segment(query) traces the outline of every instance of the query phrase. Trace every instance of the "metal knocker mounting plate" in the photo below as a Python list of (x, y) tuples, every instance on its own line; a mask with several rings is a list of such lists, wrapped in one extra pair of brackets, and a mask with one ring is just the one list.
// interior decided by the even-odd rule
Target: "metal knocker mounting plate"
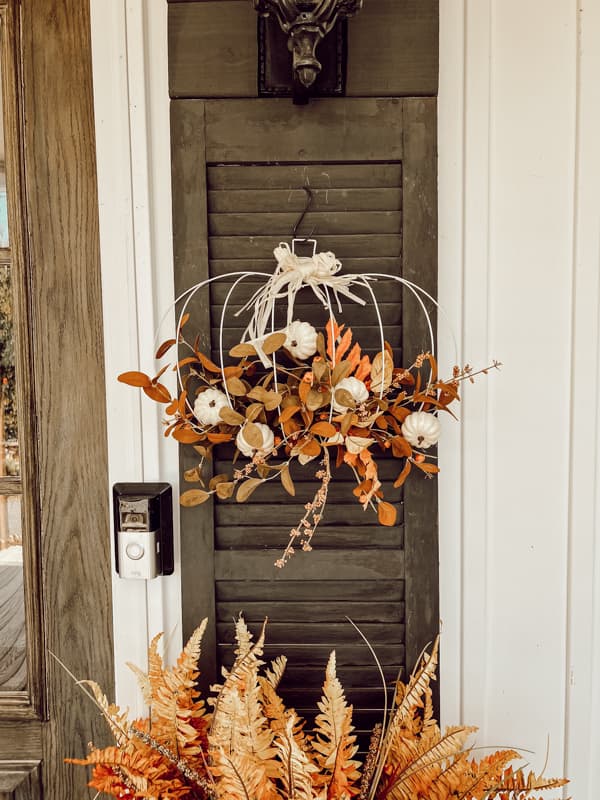
[[(345, 53), (343, 28), (339, 23), (362, 9), (363, 0), (253, 0), (255, 10), (263, 17), (270, 17), (277, 21), (282, 32), (287, 39), (287, 49), (292, 53), (292, 94), (296, 103), (306, 103), (310, 94), (343, 94)], [(342, 46), (338, 43), (336, 50), (334, 91), (317, 92), (316, 82), (323, 70), (323, 64), (317, 56), (317, 48), (338, 23), (338, 41), (341, 34)], [(282, 45), (277, 43), (277, 38), (272, 25), (263, 23), (259, 27), (260, 56), (259, 61), (261, 93), (285, 93), (265, 90), (267, 72), (266, 53), (268, 47), (272, 63), (276, 50), (277, 58), (282, 59)]]

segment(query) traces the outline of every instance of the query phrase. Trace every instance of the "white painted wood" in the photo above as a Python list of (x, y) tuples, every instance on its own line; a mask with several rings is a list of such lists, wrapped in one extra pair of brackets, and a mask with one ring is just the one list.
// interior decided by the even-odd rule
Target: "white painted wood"
[[(154, 369), (152, 343), (160, 314), (173, 300), (173, 277), (171, 247), (170, 159), (168, 125), (166, 3), (147, 3), (143, 0), (91, 0), (94, 89), (103, 292), (110, 487), (117, 481), (163, 480), (172, 483), (176, 492), (174, 504), (177, 510), (177, 448), (165, 448), (161, 437), (160, 410), (138, 392), (117, 382), (117, 374), (135, 367), (151, 373)], [(113, 575), (113, 613), (117, 702), (144, 714), (142, 701), (125, 661), (145, 665), (148, 639), (159, 630), (169, 633), (169, 657), (178, 652), (181, 642), (179, 577), (177, 567), (175, 575), (146, 582), (125, 581)], [(176, 524), (176, 560), (179, 556), (178, 529)]]
[(440, 153), (440, 299), (460, 331), (462, 357), (476, 363), (494, 356), (506, 362), (503, 372), (465, 390), (461, 436), (446, 432), (441, 444), (440, 502), (442, 653), (442, 709), (446, 723), (460, 719), (481, 725), (480, 741), (533, 749), (532, 765), (542, 767), (549, 737), (549, 772), (568, 773), (574, 780), (567, 793), (591, 798), (598, 783), (600, 741), (599, 638), (597, 631), (600, 565), (598, 542), (599, 359), (600, 175), (599, 6), (594, 2), (487, 0), (458, 0), (441, 4), (439, 149)]
[(567, 681), (566, 754), (565, 771), (575, 779), (570, 790), (575, 797), (593, 797), (600, 781), (600, 695), (598, 681), (600, 661), (600, 637), (598, 633), (600, 563), (598, 506), (599, 490), (598, 455), (600, 451), (599, 359), (600, 261), (600, 156), (597, 143), (600, 139), (600, 51), (597, 44), (600, 39), (600, 5), (589, 1), (578, 4), (578, 67), (576, 169), (576, 190), (574, 210), (575, 234), (573, 252), (573, 308), (571, 438), (570, 476), (568, 648), (566, 667)]
[[(440, 62), (446, 66), (440, 70), (438, 114), (439, 138), (438, 184), (439, 200), (439, 259), (438, 292), (448, 322), (440, 320), (438, 347), (441, 375), (447, 374), (455, 362), (462, 363), (462, 341), (456, 354), (451, 337), (443, 334), (450, 327), (458, 338), (462, 328), (464, 240), (463, 220), (464, 148), (464, 77), (465, 15), (464, 0), (440, 4)], [(462, 715), (462, 521), (463, 499), (460, 480), (462, 465), (462, 427), (446, 416), (442, 421), (442, 434), (439, 449), (442, 470), (438, 477), (439, 497), (439, 515), (441, 646), (440, 698), (442, 720), (455, 725)]]
[[(489, 313), (490, 347), (501, 350), (506, 366), (500, 379), (490, 382), (487, 529), (488, 546), (487, 581), (490, 603), (486, 621), (487, 677), (485, 735), (535, 751), (532, 763), (541, 768), (549, 738), (548, 770), (560, 774), (564, 763), (564, 702), (565, 688), (569, 451), (572, 259), (576, 68), (575, 4), (557, 1), (548, 15), (546, 1), (495, 0), (493, 4), (489, 232), (490, 274)], [(551, 374), (565, 375), (564, 380), (551, 381), (550, 401), (545, 409), (537, 399)]]

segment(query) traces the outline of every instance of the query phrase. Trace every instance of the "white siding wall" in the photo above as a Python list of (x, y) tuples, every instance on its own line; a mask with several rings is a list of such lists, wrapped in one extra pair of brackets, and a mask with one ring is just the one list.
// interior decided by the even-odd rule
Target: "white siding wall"
[(600, 245), (600, 91), (600, 5), (592, 0), (441, 0), (440, 175), (440, 297), (460, 334), (462, 358), (479, 365), (494, 356), (505, 363), (503, 371), (466, 388), (461, 430), (451, 432), (443, 444), (441, 490), (442, 611), (444, 638), (442, 693), (445, 720), (463, 719), (481, 726), (480, 742), (531, 748), (533, 765), (542, 766), (549, 745), (549, 771), (574, 776), (570, 794), (590, 799), (599, 783), (597, 583), (598, 328)]
[[(600, 590), (600, 555), (597, 539), (600, 344), (598, 322), (600, 298), (600, 2), (592, 0), (441, 0), (440, 165), (440, 297), (459, 339), (461, 358), (479, 366), (498, 357), (505, 369), (465, 388), (462, 425), (448, 424), (441, 454), (441, 599), (443, 631), (442, 709), (445, 722), (463, 721), (481, 725), (480, 742), (533, 749), (532, 764), (542, 767), (549, 738), (549, 770), (574, 776), (570, 792), (580, 800), (592, 798), (600, 781)], [(172, 291), (166, 57), (166, 3), (144, 0), (91, 0), (103, 267), (111, 480), (176, 479), (176, 457), (158, 443), (155, 414), (114, 381), (118, 372), (145, 361), (156, 309)], [(136, 703), (123, 661), (143, 662), (147, 637), (157, 630), (178, 630), (178, 576), (143, 586), (115, 580), (115, 658), (120, 702)], [(447, 344), (443, 356), (450, 367), (454, 356)]]

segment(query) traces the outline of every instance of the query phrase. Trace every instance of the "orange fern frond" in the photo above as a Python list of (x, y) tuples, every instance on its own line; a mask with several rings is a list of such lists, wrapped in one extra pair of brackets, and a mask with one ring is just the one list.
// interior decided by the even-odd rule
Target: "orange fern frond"
[(331, 652), (327, 667), (322, 699), (318, 704), (320, 712), (315, 721), (316, 734), (312, 744), (313, 748), (316, 752), (315, 762), (319, 769), (314, 778), (315, 788), (326, 788), (326, 796), (329, 800), (346, 795), (351, 796), (359, 793), (358, 782), (360, 778), (360, 762), (352, 760), (358, 749), (356, 737), (352, 735), (352, 707), (347, 705), (341, 684), (336, 674), (336, 665), (335, 652)]
[(313, 775), (318, 771), (318, 767), (310, 761), (305, 751), (298, 746), (294, 736), (294, 729), (299, 721), (293, 711), (289, 716), (285, 729), (279, 732), (275, 738), (275, 743), (278, 753), (278, 758), (281, 764), (281, 780), (283, 787), (283, 797), (298, 800), (313, 800), (312, 786), (313, 782)]
[(567, 784), (569, 780), (562, 778), (547, 778), (542, 775), (537, 775), (532, 771), (527, 774), (521, 769), (515, 770), (510, 765), (504, 772), (501, 779), (498, 784), (490, 790), (496, 793), (508, 791), (529, 792), (536, 790), (546, 790), (559, 788)]

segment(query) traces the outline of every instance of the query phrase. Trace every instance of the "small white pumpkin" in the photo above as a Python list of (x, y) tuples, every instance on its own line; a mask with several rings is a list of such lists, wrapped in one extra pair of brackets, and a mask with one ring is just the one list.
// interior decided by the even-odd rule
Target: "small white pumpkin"
[(196, 400), (194, 406), (194, 415), (202, 425), (207, 426), (215, 425), (223, 421), (220, 416), (220, 410), (229, 405), (226, 395), (218, 389), (212, 388), (208, 388), (199, 395)]
[(414, 447), (426, 449), (438, 442), (441, 431), (441, 425), (437, 417), (427, 412), (420, 411), (414, 412), (407, 416), (401, 428), (402, 434), (407, 441)]
[(366, 401), (369, 397), (369, 393), (364, 383), (358, 379), (353, 377), (347, 377), (338, 382), (335, 386), (333, 392), (334, 396), (333, 405), (334, 410), (339, 413), (343, 413), (348, 410), (348, 406), (343, 405), (335, 399), (336, 393), (340, 390), (345, 390), (351, 395), (357, 405)]
[(285, 347), (292, 356), (299, 360), (304, 360), (314, 355), (317, 350), (317, 332), (313, 326), (308, 323), (299, 321), (294, 321), (285, 330), (286, 336)]
[(274, 435), (269, 426), (263, 423), (254, 423), (254, 426), (259, 429), (262, 435), (262, 444), (260, 448), (255, 448), (247, 442), (244, 436), (244, 427), (240, 429), (236, 437), (236, 446), (243, 455), (247, 457), (252, 457), (257, 451), (263, 454), (267, 454), (273, 449), (274, 443)]

